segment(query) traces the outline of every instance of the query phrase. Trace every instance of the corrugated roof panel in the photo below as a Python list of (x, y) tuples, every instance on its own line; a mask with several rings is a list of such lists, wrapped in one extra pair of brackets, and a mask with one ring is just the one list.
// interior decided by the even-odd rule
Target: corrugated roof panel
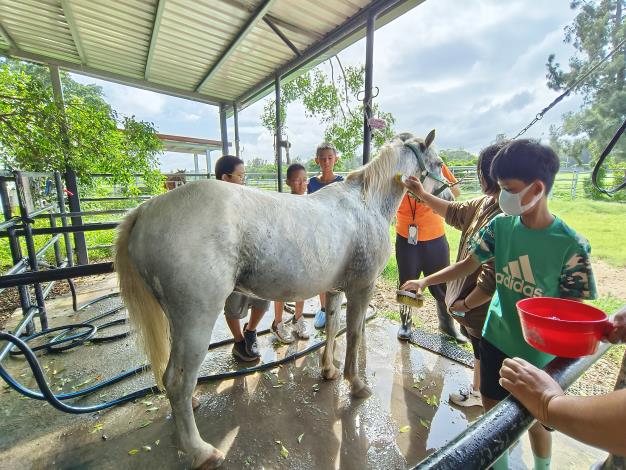
[[(80, 39), (83, 45), (89, 66), (103, 68), (112, 71), (112, 65), (116, 63), (115, 72), (125, 74), (137, 78), (143, 77), (156, 6), (156, 1), (125, 0), (124, 2), (115, 2), (113, 9), (110, 2), (96, 2), (92, 0), (72, 0), (71, 7), (76, 21)], [(93, 22), (96, 26), (92, 27)]]
[(0, 16), (3, 25), (7, 32), (20, 48), (28, 52), (37, 53), (45, 53), (55, 58), (74, 61), (79, 58), (59, 0), (43, 0), (36, 2), (29, 0), (18, 1), (14, 0), (4, 0), (0, 5)]
[[(384, 22), (418, 4), (424, 0), (342, 0), (275, 0), (269, 5), (263, 0), (0, 0), (0, 22), (16, 45), (8, 52), (9, 40), (0, 36), (0, 52), (44, 63), (55, 63), (69, 70), (82, 71), (90, 75), (210, 103), (246, 98), (244, 106), (261, 97), (270, 88), (269, 79), (288, 64), (292, 72), (294, 64), (310, 67), (338, 48), (345, 46), (363, 35), (364, 14), (355, 25), (358, 29), (348, 28), (323, 55), (313, 57), (305, 52), (321, 41), (327, 41), (331, 32), (369, 6), (391, 8), (391, 13), (384, 14)], [(304, 60), (295, 59), (296, 55), (264, 20), (270, 20), (305, 56)], [(242, 36), (243, 27), (255, 20)], [(228, 50), (228, 56), (215, 66)], [(229, 50), (235, 42), (236, 48)]]

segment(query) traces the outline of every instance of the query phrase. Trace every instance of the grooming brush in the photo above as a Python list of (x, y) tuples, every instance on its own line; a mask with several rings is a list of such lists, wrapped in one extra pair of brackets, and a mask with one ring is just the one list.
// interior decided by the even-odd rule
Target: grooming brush
[(414, 293), (409, 291), (397, 290), (396, 295), (396, 299), (399, 304), (405, 305), (418, 308), (423, 307), (424, 299), (423, 295)]

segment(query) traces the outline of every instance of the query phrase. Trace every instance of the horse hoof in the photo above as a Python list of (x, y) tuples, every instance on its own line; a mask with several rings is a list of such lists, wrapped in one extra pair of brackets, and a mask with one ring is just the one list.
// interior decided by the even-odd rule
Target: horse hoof
[(370, 388), (366, 385), (361, 383), (361, 387), (357, 389), (353, 388), (352, 392), (352, 396), (356, 398), (363, 399), (368, 398), (371, 396), (372, 392)]
[(334, 366), (330, 366), (330, 367), (322, 369), (322, 375), (324, 379), (329, 380), (334, 380), (338, 378), (340, 373), (338, 368)]
[(199, 399), (194, 396), (192, 396), (192, 401), (191, 399), (192, 404), (192, 408), (194, 411), (200, 407), (200, 403)]
[(210, 470), (215, 469), (221, 466), (225, 459), (225, 457), (223, 453), (217, 449), (214, 449), (210, 457), (206, 460), (199, 466), (194, 468), (197, 470)]

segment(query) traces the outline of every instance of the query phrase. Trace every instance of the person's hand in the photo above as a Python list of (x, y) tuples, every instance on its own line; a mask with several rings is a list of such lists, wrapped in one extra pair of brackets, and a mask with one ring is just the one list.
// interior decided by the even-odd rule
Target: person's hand
[(461, 312), (466, 312), (470, 309), (466, 307), (464, 299), (458, 299), (448, 308), (452, 311)]
[(499, 381), (500, 385), (508, 391), (527, 408), (530, 413), (541, 422), (548, 425), (548, 407), (550, 402), (557, 397), (564, 396), (564, 392), (557, 382), (544, 371), (534, 366), (521, 358), (516, 358), (512, 359), (505, 359), (500, 372), (501, 377)]
[(406, 188), (417, 196), (421, 198), (425, 193), (424, 187), (418, 178), (414, 176), (408, 176), (405, 180), (404, 184)]
[(611, 318), (613, 325), (612, 329), (606, 336), (606, 340), (612, 343), (622, 343), (626, 342), (626, 307), (625, 307)]
[(421, 280), (411, 280), (407, 281), (403, 284), (400, 287), (401, 290), (410, 291), (414, 291), (418, 293), (419, 294), (421, 294), (424, 289), (425, 289), (426, 285), (423, 279), (419, 279)]

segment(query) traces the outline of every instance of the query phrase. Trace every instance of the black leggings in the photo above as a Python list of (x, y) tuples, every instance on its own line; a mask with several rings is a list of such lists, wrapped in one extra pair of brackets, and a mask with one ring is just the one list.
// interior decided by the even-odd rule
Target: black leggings
[[(409, 244), (407, 239), (397, 234), (395, 249), (398, 268), (400, 285), (411, 279), (417, 279), (423, 274), (427, 276), (449, 266), (450, 262), (450, 255), (449, 246), (445, 235), (435, 239), (426, 241), (418, 241), (417, 245), (413, 245)], [(446, 287), (445, 283), (429, 286), (429, 290), (435, 299), (439, 302), (445, 302)]]

